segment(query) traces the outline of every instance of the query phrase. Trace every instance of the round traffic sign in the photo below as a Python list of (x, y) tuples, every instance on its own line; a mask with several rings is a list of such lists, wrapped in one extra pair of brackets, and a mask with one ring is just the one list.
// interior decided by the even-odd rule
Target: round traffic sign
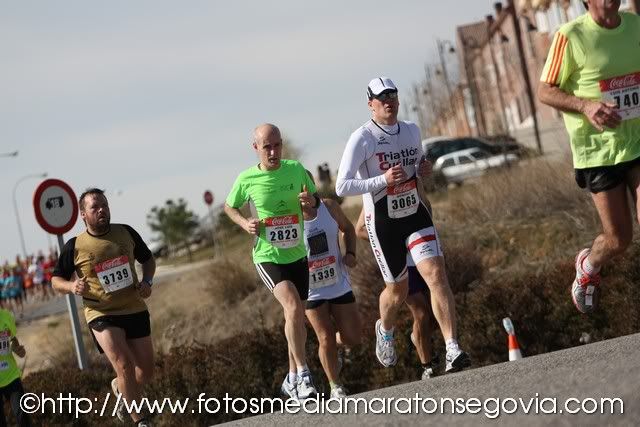
[(71, 230), (77, 221), (78, 213), (78, 205), (75, 194), (69, 185), (62, 181), (57, 179), (47, 179), (38, 186), (34, 194), (33, 203), (36, 219), (40, 226), (46, 231), (53, 234), (63, 234)]
[(206, 204), (211, 205), (213, 204), (214, 198), (213, 194), (208, 190), (204, 192), (204, 200)]

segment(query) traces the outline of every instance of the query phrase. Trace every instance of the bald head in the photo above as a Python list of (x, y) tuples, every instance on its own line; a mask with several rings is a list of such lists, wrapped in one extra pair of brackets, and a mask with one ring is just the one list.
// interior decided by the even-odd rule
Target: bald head
[(254, 131), (254, 139), (253, 146), (257, 153), (260, 159), (260, 168), (266, 170), (274, 170), (279, 168), (282, 154), (282, 140), (279, 128), (272, 124), (266, 123), (256, 127)]
[(254, 143), (261, 143), (268, 139), (277, 139), (281, 140), (281, 136), (280, 131), (278, 127), (272, 124), (268, 123), (264, 123), (256, 127), (254, 131)]

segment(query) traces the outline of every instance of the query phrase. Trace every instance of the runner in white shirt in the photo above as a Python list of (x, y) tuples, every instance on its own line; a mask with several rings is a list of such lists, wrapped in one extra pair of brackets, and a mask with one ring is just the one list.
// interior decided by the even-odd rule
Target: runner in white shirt
[(397, 120), (399, 102), (395, 85), (389, 78), (381, 77), (371, 80), (367, 89), (368, 105), (372, 113), (372, 118), (354, 132), (347, 143), (338, 172), (336, 184), (336, 193), (341, 196), (362, 194), (367, 229), (371, 246), (386, 285), (380, 296), (380, 318), (376, 323), (376, 354), (380, 363), (387, 367), (395, 365), (397, 359), (393, 334), (398, 312), (408, 293), (407, 270), (406, 258), (409, 251), (418, 270), (430, 288), (433, 309), (446, 343), (447, 351), (445, 372), (459, 371), (470, 364), (468, 355), (460, 349), (456, 337), (456, 322), (455, 303), (446, 275), (444, 259), (433, 223), (419, 190), (418, 175), (425, 176), (430, 173), (430, 165), (424, 158), (421, 145), (420, 132), (415, 124)]
[[(319, 347), (319, 358), (330, 384), (332, 398), (346, 397), (346, 390), (339, 381), (340, 363), (338, 359), (338, 344), (353, 347), (361, 342), (362, 326), (347, 267), (356, 267), (356, 236), (354, 227), (336, 202), (330, 199), (324, 199), (317, 209), (307, 206), (303, 207), (305, 245), (309, 264), (309, 291), (305, 313), (318, 337)], [(339, 234), (343, 235), (346, 248), (344, 257), (340, 248)]]

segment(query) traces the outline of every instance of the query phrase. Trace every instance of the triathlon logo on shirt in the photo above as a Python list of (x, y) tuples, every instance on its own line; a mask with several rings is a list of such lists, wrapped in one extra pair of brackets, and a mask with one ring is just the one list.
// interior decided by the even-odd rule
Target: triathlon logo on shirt
[(380, 163), (379, 166), (380, 170), (387, 170), (394, 166), (399, 164), (403, 166), (410, 166), (416, 164), (416, 156), (418, 152), (418, 148), (406, 148), (408, 149), (403, 149), (399, 152), (388, 152), (376, 153), (377, 158)]

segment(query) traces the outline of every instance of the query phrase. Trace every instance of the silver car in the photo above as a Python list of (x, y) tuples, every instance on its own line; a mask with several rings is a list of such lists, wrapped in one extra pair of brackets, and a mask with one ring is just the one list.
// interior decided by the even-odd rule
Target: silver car
[(440, 156), (436, 161), (433, 167), (433, 170), (442, 174), (448, 183), (461, 183), (465, 180), (483, 175), (487, 171), (491, 169), (506, 166), (519, 160), (518, 156), (512, 153), (499, 154), (495, 155), (483, 150), (479, 148), (471, 148)]

